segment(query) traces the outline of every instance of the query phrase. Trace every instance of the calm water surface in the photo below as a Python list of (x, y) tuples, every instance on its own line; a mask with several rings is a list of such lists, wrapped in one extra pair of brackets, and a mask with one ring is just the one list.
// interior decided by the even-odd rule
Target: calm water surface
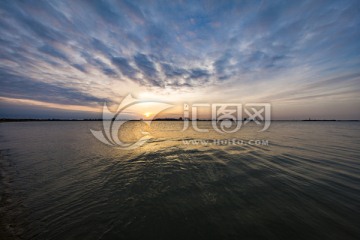
[[(106, 146), (93, 137), (89, 129), (101, 129), (101, 122), (20, 122), (18, 123), (0, 123), (0, 164), (1, 176), (0, 191), (1, 195), (0, 222), (1, 226), (0, 239), (246, 239), (360, 239), (360, 122), (274, 122), (266, 132), (258, 133), (259, 127), (248, 125), (235, 134), (199, 133), (190, 130), (181, 133), (182, 122), (155, 122), (147, 129), (153, 137), (148, 143), (138, 149), (126, 151)], [(268, 145), (244, 145), (185, 144), (195, 140), (234, 139), (245, 140), (268, 140)], [(143, 126), (138, 122), (129, 122), (123, 131), (138, 134)], [(200, 126), (210, 128), (211, 122), (202, 122)]]

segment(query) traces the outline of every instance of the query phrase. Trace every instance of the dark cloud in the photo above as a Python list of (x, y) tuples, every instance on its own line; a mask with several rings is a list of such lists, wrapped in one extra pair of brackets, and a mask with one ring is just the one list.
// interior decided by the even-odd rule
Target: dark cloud
[(117, 66), (120, 71), (126, 76), (131, 77), (129, 78), (134, 78), (137, 71), (131, 66), (126, 58), (122, 57), (113, 57), (111, 60), (114, 65)]
[(195, 87), (200, 86), (205, 83), (208, 82), (211, 75), (208, 70), (199, 68), (190, 69), (180, 68), (176, 67), (171, 64), (167, 63), (162, 63), (161, 66), (162, 70), (164, 73), (166, 77), (166, 86), (177, 87), (175, 88), (186, 87)]
[(47, 54), (51, 56), (67, 62), (69, 61), (67, 56), (64, 53), (49, 45), (45, 45), (39, 48), (40, 53), (41, 52)]
[(41, 101), (54, 103), (69, 104), (78, 104), (101, 103), (105, 101), (105, 99), (98, 98), (89, 94), (70, 87), (62, 86), (41, 82), (35, 80), (30, 77), (24, 77), (18, 76), (2, 71), (0, 73), (0, 82), (1, 86), (0, 91), (0, 97), (17, 98), (28, 99)]
[(107, 1), (101, 1), (94, 0), (90, 1), (85, 2), (95, 11), (97, 16), (101, 18), (109, 24), (114, 24), (115, 26), (118, 22), (119, 18), (121, 18), (121, 16), (115, 11), (114, 6), (113, 6)]
[(165, 75), (166, 75), (166, 77), (170, 78), (184, 76), (188, 75), (189, 73), (186, 69), (178, 68), (166, 63), (162, 63), (161, 65)]
[(24, 16), (20, 18), (19, 18), (24, 26), (28, 29), (35, 33), (37, 36), (43, 39), (54, 41), (65, 41), (66, 39), (66, 37), (65, 37), (57, 31), (29, 17), (24, 17)]
[(156, 77), (157, 75), (157, 71), (153, 62), (149, 60), (149, 59), (146, 55), (142, 54), (138, 54), (134, 56), (134, 60), (138, 68), (147, 76), (151, 78)]
[(72, 64), (73, 67), (80, 71), (84, 73), (87, 73), (86, 67), (80, 64)]
[(197, 79), (201, 78), (205, 78), (210, 77), (210, 73), (206, 70), (197, 68), (198, 69), (192, 69), (189, 77), (192, 78)]
[[(28, 53), (23, 57), (29, 59), (31, 54), (37, 54), (30, 47), (35, 47), (39, 52), (66, 62), (84, 73), (88, 70), (58, 48), (55, 43), (65, 45), (70, 41), (75, 51), (88, 52), (91, 58), (99, 54), (107, 58), (126, 76), (137, 82), (141, 82), (156, 86), (163, 86), (156, 68), (156, 63), (172, 62), (171, 66), (163, 64), (161, 69), (168, 80), (182, 76), (186, 79), (208, 78), (210, 73), (205, 70), (192, 70), (186, 63), (213, 60), (217, 81), (233, 79), (241, 73), (273, 71), (305, 64), (300, 60), (310, 55), (309, 62), (314, 65), (323, 58), (331, 58), (335, 48), (345, 56), (359, 52), (359, 46), (351, 40), (360, 35), (358, 31), (349, 31), (359, 21), (358, 10), (352, 7), (352, 2), (342, 3), (330, 3), (325, 6), (320, 3), (308, 3), (304, 2), (297, 4), (286, 2), (262, 3), (260, 7), (253, 3), (239, 3), (231, 2), (223, 3), (207, 2), (205, 9), (200, 3), (194, 3), (191, 8), (174, 3), (165, 4), (135, 4), (129, 1), (112, 2), (102, 1), (80, 1), (71, 3), (71, 8), (65, 4), (37, 1), (36, 3), (3, 1), (0, 6), (5, 10), (5, 17), (0, 20), (0, 26), (5, 34), (0, 40), (4, 43), (3, 48), (7, 47)], [(86, 60), (108, 77), (116, 77), (116, 70), (105, 64), (92, 61)], [(42, 44), (31, 44), (27, 47), (8, 36), (15, 35), (15, 31), (20, 31), (21, 39), (35, 40)], [(133, 62), (144, 75), (144, 79), (135, 79), (136, 70), (129, 62)], [(319, 32), (325, 33), (326, 37), (319, 36)], [(334, 59), (332, 65), (337, 64)], [(53, 61), (53, 65), (60, 64)]]
[(100, 71), (107, 76), (112, 77), (119, 77), (117, 72), (108, 65), (98, 58), (95, 58), (91, 55), (85, 52), (82, 52), (81, 54), (82, 56), (86, 61), (88, 63)]
[(157, 87), (164, 86), (161, 84), (163, 84), (161, 80), (159, 79), (158, 72), (156, 69), (155, 64), (144, 54), (139, 54), (141, 53), (134, 55), (134, 60), (137, 66), (145, 76), (147, 81), (152, 85), (155, 86), (159, 86)]
[[(271, 55), (266, 53), (262, 51), (254, 51), (244, 55), (240, 56), (238, 60), (238, 66), (243, 68), (242, 69), (245, 71), (254, 71), (260, 69), (268, 69), (272, 68), (281, 67), (280, 65), (282, 61), (287, 57), (283, 55)], [(282, 63), (286, 64), (286, 61)]]
[(107, 45), (98, 39), (94, 38), (91, 42), (93, 48), (106, 56), (110, 58), (111, 58), (114, 53), (112, 49)]
[[(34, 15), (29, 11), (25, 11), (22, 9), (30, 6), (23, 2), (1, 1), (0, 9), (5, 10), (4, 17), (12, 18), (17, 23), (26, 31), (32, 32), (34, 34), (39, 38), (43, 40), (54, 41), (67, 41), (65, 34), (61, 33), (54, 28), (48, 25), (48, 23), (41, 21), (37, 17), (39, 16)], [(46, 11), (53, 12), (49, 7), (49, 6), (46, 2), (41, 4), (41, 6), (37, 13), (41, 12), (45, 14)], [(34, 8), (32, 4), (30, 10)], [(50, 15), (53, 17), (55, 15)], [(6, 23), (2, 24), (7, 25)]]
[[(303, 1), (299, 2), (285, 1), (258, 2), (248, 1), (216, 1), (194, 2), (187, 4), (174, 1), (166, 2), (124, 1), (0, 1), (0, 68), (6, 80), (2, 80), (2, 93), (19, 97), (35, 97), (26, 93), (26, 88), (39, 93), (39, 99), (46, 99), (45, 89), (60, 97), (63, 91), (66, 99), (72, 96), (80, 101), (92, 100), (86, 98), (85, 88), (90, 92), (100, 89), (104, 81), (115, 82), (122, 85), (128, 80), (150, 88), (196, 88), (204, 86), (232, 84), (236, 89), (241, 84), (274, 83), (287, 72), (307, 73), (306, 78), (294, 85), (305, 88), (312, 85), (319, 91), (329, 85), (335, 91), (341, 88), (342, 80), (336, 79), (330, 82), (318, 81), (319, 76), (338, 76), (356, 74), (360, 61), (360, 46), (358, 42), (360, 35), (360, 12), (357, 1)], [(349, 87), (356, 87), (355, 81), (346, 81)]]
[(223, 55), (214, 62), (214, 67), (216, 71), (217, 76), (221, 81), (224, 80), (228, 79), (231, 76), (228, 71), (231, 68), (230, 59), (232, 56), (229, 52), (225, 52)]
[(101, 68), (102, 72), (106, 75), (110, 77), (118, 77), (118, 75), (113, 69), (109, 68)]

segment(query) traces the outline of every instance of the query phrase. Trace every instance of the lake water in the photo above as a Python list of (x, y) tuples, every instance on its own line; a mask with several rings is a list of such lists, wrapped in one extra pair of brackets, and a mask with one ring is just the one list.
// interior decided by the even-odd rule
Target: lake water
[[(0, 134), (1, 206), (0, 211), (1, 239), (187, 239), (360, 239), (360, 122), (273, 122), (266, 132), (258, 132), (257, 126), (248, 124), (235, 134), (219, 134), (212, 130), (208, 133), (199, 133), (191, 129), (181, 133), (182, 122), (155, 122), (147, 129), (153, 137), (148, 143), (134, 150), (122, 150), (108, 146), (100, 142), (91, 134), (90, 129), (101, 129), (101, 122), (16, 122), (12, 123), (0, 123)], [(207, 144), (204, 140), (211, 143), (215, 139), (233, 139), (242, 140), (244, 144)], [(125, 127), (125, 132), (138, 133), (142, 127), (139, 122), (130, 122)], [(202, 128), (210, 128), (211, 122), (200, 122)]]

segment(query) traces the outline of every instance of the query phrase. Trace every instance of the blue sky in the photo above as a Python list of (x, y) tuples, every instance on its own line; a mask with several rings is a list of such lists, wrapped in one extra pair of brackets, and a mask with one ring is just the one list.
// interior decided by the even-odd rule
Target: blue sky
[[(360, 119), (360, 1), (0, 1), (0, 117), (45, 117), (78, 118), (99, 116), (103, 102), (117, 103), (130, 92), (138, 98), (171, 102), (176, 104), (202, 102), (271, 102), (275, 119), (331, 118), (338, 119)], [(174, 116), (182, 112), (172, 112)]]

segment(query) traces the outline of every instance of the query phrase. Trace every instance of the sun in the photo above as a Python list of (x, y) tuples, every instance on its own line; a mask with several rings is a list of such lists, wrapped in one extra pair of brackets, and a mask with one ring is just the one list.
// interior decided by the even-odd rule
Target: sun
[(144, 116), (148, 118), (149, 117), (152, 115), (150, 112), (146, 112), (145, 114), (144, 112)]

